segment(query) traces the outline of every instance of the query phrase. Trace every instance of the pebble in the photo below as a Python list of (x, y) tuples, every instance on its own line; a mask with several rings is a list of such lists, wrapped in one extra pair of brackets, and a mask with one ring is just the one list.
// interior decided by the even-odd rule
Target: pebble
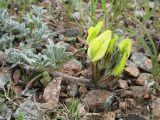
[(127, 89), (128, 88), (128, 84), (126, 80), (119, 79), (118, 82), (118, 87), (123, 89)]
[(124, 70), (125, 73), (130, 76), (134, 77), (138, 77), (139, 73), (139, 69), (136, 67), (126, 67)]
[(84, 104), (85, 108), (91, 110), (92, 111), (97, 110), (101, 111), (104, 110), (104, 104), (106, 100), (110, 95), (110, 93), (108, 91), (104, 90), (91, 90), (91, 92), (90, 90), (86, 96), (85, 96), (84, 100)]
[(153, 77), (152, 74), (146, 73), (141, 73), (140, 75), (139, 73), (139, 77), (135, 80), (135, 82), (137, 85), (141, 85), (144, 86), (145, 85), (145, 81), (147, 81), (151, 79)]
[(20, 114), (24, 115), (23, 116), (23, 120), (34, 120), (38, 119), (39, 120), (43, 120), (43, 117), (38, 117), (42, 115), (41, 111), (39, 111), (36, 105), (37, 104), (41, 109), (42, 105), (41, 103), (36, 103), (35, 105), (35, 102), (31, 100), (27, 99), (29, 100), (27, 100), (24, 102), (20, 104), (20, 105), (16, 110), (14, 114), (14, 116), (16, 119), (19, 115)]
[(141, 53), (139, 52), (135, 52), (137, 53), (133, 53), (131, 57), (131, 61), (132, 60), (135, 65), (136, 63), (136, 66), (147, 72), (151, 72), (152, 64), (151, 60), (145, 56)]
[(134, 94), (134, 97), (141, 97), (143, 95), (144, 91), (144, 87), (142, 86), (132, 86), (127, 89), (131, 90)]

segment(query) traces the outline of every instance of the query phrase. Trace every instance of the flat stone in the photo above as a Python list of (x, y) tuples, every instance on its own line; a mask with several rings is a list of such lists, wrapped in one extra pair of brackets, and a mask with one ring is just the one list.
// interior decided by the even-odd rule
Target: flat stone
[(144, 87), (142, 86), (132, 86), (127, 89), (131, 90), (134, 94), (134, 97), (141, 97), (143, 95), (144, 91)]
[[(38, 110), (38, 109), (35, 102), (31, 100), (26, 100), (25, 102), (21, 103), (19, 107), (17, 109), (14, 114), (14, 116), (17, 120), (18, 115), (21, 114), (23, 115), (23, 120), (34, 120), (38, 119), (39, 120), (43, 120), (43, 117), (39, 117), (42, 115), (42, 111)], [(37, 104), (41, 109), (42, 105), (41, 103), (37, 103)]]
[(146, 73), (142, 73), (140, 74), (139, 75), (139, 76), (135, 81), (136, 84), (139, 85), (145, 85), (145, 81), (152, 80), (150, 79), (154, 76), (152, 74)]
[(91, 92), (90, 90), (84, 99), (84, 104), (85, 108), (89, 109), (90, 110), (94, 111), (97, 110), (95, 111), (100, 110), (104, 110), (104, 104), (106, 100), (110, 95), (110, 93), (104, 90), (91, 90)]
[(127, 89), (128, 88), (128, 84), (126, 80), (119, 79), (118, 82), (118, 87), (123, 89)]
[(135, 65), (145, 71), (150, 72), (151, 72), (152, 64), (151, 60), (145, 56), (141, 53), (139, 52), (135, 52), (137, 53), (133, 53), (131, 57), (131, 61), (132, 59), (133, 63), (137, 64)]
[(152, 111), (151, 110), (152, 116), (152, 120), (160, 120), (160, 98), (155, 98), (157, 99), (153, 100), (150, 106)]
[(134, 77), (138, 77), (139, 73), (139, 69), (136, 67), (126, 67), (124, 70), (125, 73), (130, 76)]
[(59, 97), (61, 89), (61, 87), (62, 77), (55, 77), (46, 87), (44, 90), (43, 95), (44, 101), (45, 99), (46, 105), (47, 107), (45, 108), (50, 109), (57, 109), (59, 105), (58, 102), (59, 104)]
[(68, 37), (77, 37), (75, 36), (79, 35), (80, 32), (79, 31), (77, 28), (70, 28), (72, 29), (67, 29), (63, 34)]

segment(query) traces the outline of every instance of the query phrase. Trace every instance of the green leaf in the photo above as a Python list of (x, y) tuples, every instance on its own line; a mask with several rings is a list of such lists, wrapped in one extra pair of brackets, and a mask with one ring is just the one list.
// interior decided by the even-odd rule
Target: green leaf
[(112, 54), (116, 43), (119, 37), (118, 36), (119, 35), (114, 36), (113, 40), (112, 38), (109, 44), (109, 46), (107, 52), (111, 54)]
[(87, 44), (89, 45), (90, 44), (92, 40), (96, 38), (102, 28), (103, 24), (103, 21), (102, 21), (98, 22), (98, 23), (95, 27), (91, 26), (88, 31)]
[(114, 76), (118, 76), (122, 73), (125, 66), (125, 65), (127, 58), (127, 53), (125, 52), (122, 57), (122, 58), (118, 64), (113, 70), (113, 72), (112, 72)]
[(132, 46), (132, 44), (131, 40), (127, 38), (127, 39), (122, 40), (119, 44), (118, 47), (118, 48), (120, 52), (121, 54), (122, 52), (122, 57), (120, 61), (115, 67), (113, 70), (113, 74), (114, 76), (118, 76), (122, 73), (125, 66), (126, 61), (130, 55)]
[(108, 30), (107, 30), (104, 32), (96, 38), (93, 40), (92, 41), (89, 46), (88, 51), (87, 53), (92, 62), (94, 62), (102, 58), (105, 54), (108, 47), (109, 43), (111, 39), (111, 37), (112, 31)]
[(131, 39), (127, 39), (129, 38), (123, 40), (119, 43), (118, 47), (121, 52), (122, 53), (126, 52), (127, 54), (127, 58), (128, 58), (131, 52), (132, 46), (132, 44)]

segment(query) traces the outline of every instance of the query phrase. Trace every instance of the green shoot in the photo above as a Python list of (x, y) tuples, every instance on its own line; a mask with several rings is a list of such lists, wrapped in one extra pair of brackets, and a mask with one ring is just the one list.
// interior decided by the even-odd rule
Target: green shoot
[[(122, 40), (116, 47), (116, 45), (118, 38), (117, 34), (113, 39), (112, 36), (112, 32), (111, 30), (107, 30), (98, 35), (102, 29), (103, 23), (101, 20), (94, 28), (92, 25), (88, 31), (88, 33), (87, 42), (89, 46), (87, 53), (92, 63), (92, 78), (96, 86), (97, 84), (102, 79), (103, 79), (102, 81), (107, 83), (108, 80), (113, 77), (117, 77), (122, 73), (125, 66), (125, 64), (131, 52), (132, 44), (131, 40), (127, 38)], [(103, 84), (104, 86), (108, 84)], [(99, 87), (104, 87), (100, 85)], [(101, 72), (104, 71), (103, 73)], [(101, 82), (100, 83), (101, 85)]]
[(91, 15), (94, 19), (95, 17), (95, 0), (91, 0)]

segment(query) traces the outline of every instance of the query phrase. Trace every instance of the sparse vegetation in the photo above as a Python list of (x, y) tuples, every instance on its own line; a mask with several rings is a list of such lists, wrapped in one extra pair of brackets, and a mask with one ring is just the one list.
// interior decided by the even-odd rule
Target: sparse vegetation
[(160, 21), (160, 2), (155, 0), (73, 0), (0, 0), (0, 91), (0, 119), (5, 119), (9, 120), (13, 119), (22, 120), (32, 119), (45, 120), (80, 120), (129, 119), (143, 119), (157, 120), (160, 116), (159, 112), (160, 110), (160, 99), (159, 95), (160, 89)]

